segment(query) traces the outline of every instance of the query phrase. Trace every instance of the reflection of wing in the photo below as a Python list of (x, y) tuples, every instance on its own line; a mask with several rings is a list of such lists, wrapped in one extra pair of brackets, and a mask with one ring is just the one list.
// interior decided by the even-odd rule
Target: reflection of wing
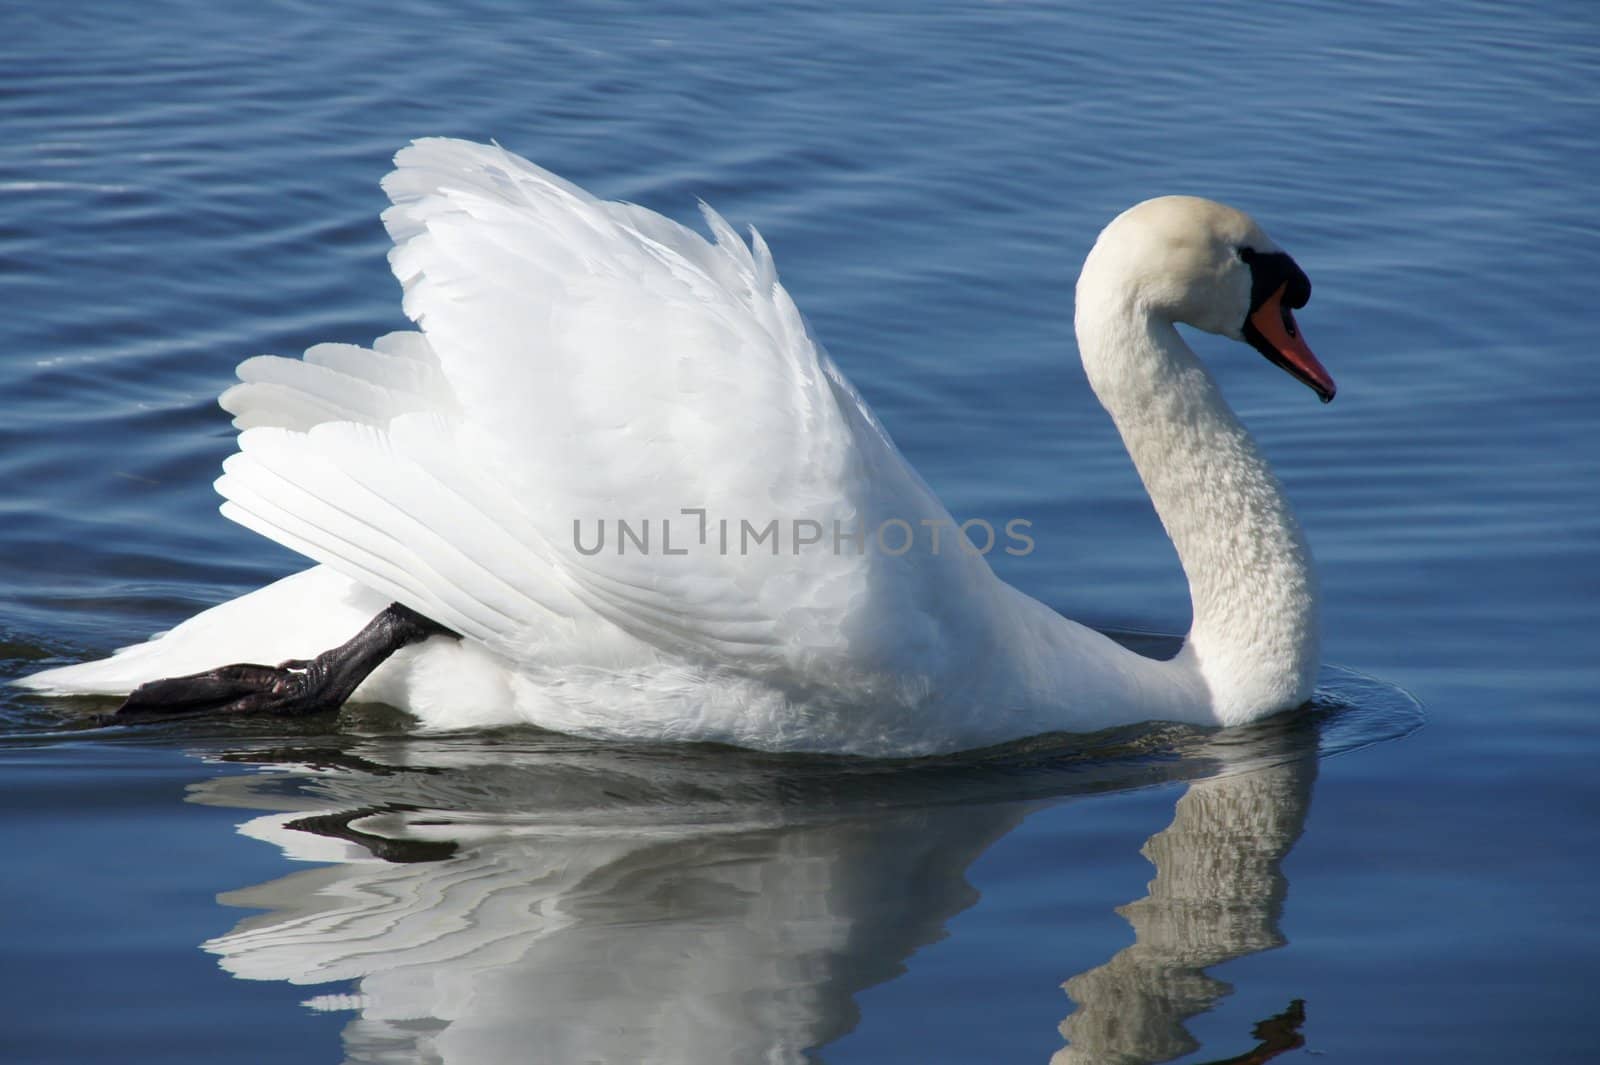
[[(704, 801), (705, 774), (646, 782), (657, 816), (613, 821), (615, 778), (591, 793), (593, 773), (572, 773), (573, 793), (550, 795), (559, 773), (516, 776), (535, 792), (498, 804), (539, 813), (504, 815), (380, 812), (335, 829), (335, 838), (306, 833), (305, 807), (255, 817), (241, 831), (282, 845), (292, 857), (346, 863), (302, 872), (225, 896), (225, 903), (268, 910), (205, 945), (237, 977), (307, 984), (357, 980), (355, 993), (314, 996), (313, 1007), (359, 1011), (343, 1033), (349, 1061), (539, 1062), (561, 1065), (579, 1061), (674, 1063), (809, 1061), (807, 1049), (837, 1038), (855, 1024), (855, 992), (894, 975), (911, 950), (940, 936), (945, 920), (977, 897), (961, 875), (970, 861), (1022, 815), (1016, 804), (903, 811), (827, 823), (789, 824), (796, 813), (770, 801), (744, 805), (715, 819), (662, 824), (663, 790)], [(449, 860), (400, 863), (374, 861), (362, 839), (454, 840)], [(238, 794), (245, 778), (230, 777), (208, 784), (204, 802), (259, 804), (268, 795)], [(411, 778), (425, 796), (438, 777)]]
[(1199, 1047), (1183, 1025), (1188, 1018), (1209, 1009), (1232, 988), (1204, 973), (1207, 967), (1284, 944), (1278, 923), (1287, 886), (1279, 865), (1303, 829), (1316, 767), (1313, 757), (1262, 770), (1197, 781), (1179, 801), (1170, 827), (1149, 839), (1142, 852), (1157, 868), (1147, 896), (1118, 909), (1134, 928), (1136, 941), (1105, 964), (1066, 981), (1065, 990), (1079, 1006), (1060, 1026), (1070, 1044), (1052, 1058), (1054, 1065), (1141, 1065), (1169, 1060)]

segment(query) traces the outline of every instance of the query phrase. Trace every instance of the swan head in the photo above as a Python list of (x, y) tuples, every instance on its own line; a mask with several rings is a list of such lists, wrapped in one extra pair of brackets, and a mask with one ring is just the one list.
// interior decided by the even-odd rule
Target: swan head
[(1248, 214), (1220, 203), (1191, 196), (1165, 196), (1142, 202), (1123, 212), (1102, 231), (1086, 262), (1079, 284), (1080, 311), (1096, 285), (1110, 285), (1147, 313), (1249, 344), (1271, 361), (1314, 390), (1325, 403), (1334, 397), (1337, 385), (1309, 348), (1292, 313), (1310, 300), (1311, 282), (1295, 261), (1277, 246)]

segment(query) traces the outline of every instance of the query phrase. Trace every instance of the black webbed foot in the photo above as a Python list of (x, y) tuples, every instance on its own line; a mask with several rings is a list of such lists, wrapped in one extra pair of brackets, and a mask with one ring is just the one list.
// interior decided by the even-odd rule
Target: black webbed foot
[(307, 698), (314, 693), (310, 674), (290, 668), (250, 664), (234, 664), (199, 673), (149, 682), (134, 690), (114, 713), (118, 716), (167, 716), (212, 713), (271, 713), (290, 714), (313, 713), (323, 708)]
[(309, 660), (290, 660), (275, 666), (246, 663), (228, 665), (194, 674), (149, 682), (135, 689), (115, 712), (115, 717), (168, 716), (219, 713), (286, 715), (306, 715), (339, 708), (374, 669), (400, 648), (432, 636), (457, 634), (400, 604), (391, 604), (350, 640)]

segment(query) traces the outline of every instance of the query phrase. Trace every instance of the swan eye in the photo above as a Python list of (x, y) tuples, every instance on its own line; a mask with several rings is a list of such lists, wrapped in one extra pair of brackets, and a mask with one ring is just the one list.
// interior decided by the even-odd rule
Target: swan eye
[(1280, 287), (1286, 288), (1283, 304), (1285, 312), (1305, 306), (1311, 295), (1311, 284), (1306, 275), (1289, 255), (1281, 251), (1261, 252), (1247, 246), (1240, 246), (1236, 251), (1239, 259), (1249, 267), (1252, 281), (1249, 313), (1253, 314)]

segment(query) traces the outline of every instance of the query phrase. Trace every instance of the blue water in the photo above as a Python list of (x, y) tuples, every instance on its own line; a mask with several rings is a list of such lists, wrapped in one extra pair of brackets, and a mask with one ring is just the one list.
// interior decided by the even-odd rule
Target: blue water
[(1188, 622), (1183, 577), (1072, 349), (1071, 282), (1098, 228), (1127, 204), (1163, 192), (1207, 194), (1251, 210), (1316, 284), (1300, 323), (1341, 387), (1330, 407), (1240, 346), (1196, 339), (1288, 485), (1324, 575), (1328, 670), (1316, 713), (1227, 736), (1155, 728), (908, 769), (697, 750), (619, 749), (529, 733), (419, 740), (381, 708), (304, 722), (97, 728), (72, 704), (0, 690), (0, 937), (7, 964), (0, 1041), (5, 1061), (892, 1062), (1202, 1062), (1255, 1050), (1333, 1062), (1586, 1061), (1600, 1036), (1590, 985), (1600, 958), (1595, 630), (1600, 627), (1600, 450), (1595, 449), (1594, 279), (1600, 272), (1600, 15), (1589, 5), (919, 4), (897, 9), (589, 4), (526, 11), (511, 3), (9, 4), (0, 32), (0, 677), (102, 653), (295, 569), (296, 557), (218, 517), (210, 484), (233, 439), (216, 399), (242, 357), (374, 336), (405, 325), (385, 262), (378, 182), (393, 151), (414, 135), (490, 137), (592, 189), (692, 221), (697, 196), (765, 233), (796, 301), (911, 459), (957, 515), (1022, 515), (1035, 522), (1037, 551), (994, 561), (1008, 579), (1072, 616), (1110, 628), (1181, 633)]

